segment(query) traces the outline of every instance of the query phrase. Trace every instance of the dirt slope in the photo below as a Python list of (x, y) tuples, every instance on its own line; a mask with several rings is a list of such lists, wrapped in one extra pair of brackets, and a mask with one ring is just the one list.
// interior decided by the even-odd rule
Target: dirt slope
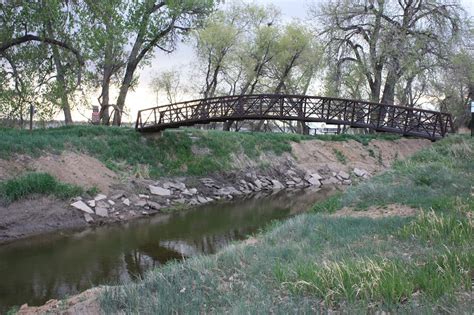
[[(397, 159), (403, 159), (424, 148), (431, 144), (430, 140), (416, 139), (400, 139), (393, 141), (373, 140), (366, 146), (353, 140), (342, 142), (333, 142), (316, 140), (304, 141), (292, 144), (292, 152), (296, 159), (298, 166), (310, 172), (316, 172), (324, 169), (333, 171), (342, 170), (351, 172), (355, 167), (366, 170), (372, 173), (380, 171), (388, 167)], [(341, 154), (345, 159), (345, 164), (341, 160)]]

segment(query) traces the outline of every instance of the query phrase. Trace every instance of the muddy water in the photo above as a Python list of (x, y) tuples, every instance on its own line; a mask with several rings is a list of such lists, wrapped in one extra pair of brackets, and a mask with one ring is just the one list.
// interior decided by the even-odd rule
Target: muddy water
[(169, 261), (202, 254), (212, 254), (234, 241), (243, 239), (274, 220), (280, 220), (309, 209), (314, 202), (326, 198), (332, 190), (307, 191), (283, 192), (272, 196), (258, 197), (234, 202), (208, 205), (188, 211), (166, 215), (162, 215), (118, 225), (51, 235), (46, 235), (6, 245), (0, 246), (0, 314), (12, 306), (27, 303), (31, 305), (40, 305), (52, 298), (60, 299), (100, 284), (112, 284), (143, 276), (148, 269), (161, 265)]

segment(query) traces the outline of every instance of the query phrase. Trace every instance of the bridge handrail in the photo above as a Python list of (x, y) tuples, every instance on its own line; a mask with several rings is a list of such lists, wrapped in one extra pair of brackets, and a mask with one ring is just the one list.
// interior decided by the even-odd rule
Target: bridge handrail
[(359, 128), (365, 128), (398, 133), (405, 135), (413, 135), (431, 139), (437, 139), (452, 131), (452, 119), (449, 113), (397, 105), (390, 105), (361, 100), (290, 94), (255, 94), (251, 95), (235, 95), (207, 98), (181, 102), (139, 110), (136, 122), (136, 129), (145, 132), (150, 132), (187, 125), (206, 123), (213, 121), (219, 121), (253, 119), (264, 120), (264, 119), (297, 120), (309, 122), (326, 122), (332, 124), (339, 124), (348, 125)]
[(426, 109), (412, 107), (400, 105), (388, 104), (384, 104), (371, 101), (354, 99), (333, 97), (317, 96), (312, 96), (293, 94), (252, 94), (248, 95), (242, 95), (220, 96), (215, 97), (207, 98), (196, 99), (188, 101), (178, 102), (170, 104), (157, 106), (143, 109), (138, 111), (138, 113), (156, 109), (168, 108), (173, 106), (182, 105), (207, 101), (230, 99), (249, 98), (260, 98), (264, 97), (269, 98), (298, 98), (315, 99), (328, 100), (343, 101), (354, 102), (378, 106), (382, 105), (388, 107), (420, 111), (434, 114), (451, 115), (450, 113)]

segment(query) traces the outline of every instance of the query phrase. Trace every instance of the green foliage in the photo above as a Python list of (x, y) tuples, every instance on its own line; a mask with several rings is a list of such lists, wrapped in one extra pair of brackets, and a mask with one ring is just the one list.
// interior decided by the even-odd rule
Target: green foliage
[[(179, 174), (200, 175), (227, 170), (232, 167), (232, 154), (244, 154), (251, 158), (257, 158), (264, 152), (272, 152), (279, 155), (285, 152), (291, 152), (290, 142), (304, 140), (302, 136), (291, 134), (251, 133), (232, 133), (216, 131), (205, 131), (190, 129), (175, 131), (165, 131), (160, 139), (147, 139), (133, 129), (97, 126), (93, 127), (76, 126), (42, 130), (36, 130), (32, 132), (12, 129), (3, 129), (0, 138), (0, 158), (13, 158), (14, 153), (38, 156), (45, 152), (60, 152), (66, 150), (72, 150), (87, 153), (98, 158), (113, 171), (128, 171), (133, 172), (146, 167), (148, 175), (153, 178), (165, 175), (175, 175)], [(192, 150), (202, 148), (209, 150), (201, 154), (194, 154)]]
[(415, 220), (401, 229), (400, 234), (401, 237), (407, 239), (414, 239), (425, 242), (435, 243), (443, 243), (448, 244), (451, 246), (459, 246), (474, 241), (474, 226), (472, 220), (464, 213), (451, 212), (447, 214), (439, 214), (432, 210), (430, 211), (422, 211)]
[(321, 298), (330, 306), (346, 301), (352, 304), (359, 300), (367, 302), (381, 302), (387, 305), (395, 305), (401, 303), (410, 298), (416, 290), (420, 290), (430, 299), (440, 298), (447, 293), (452, 293), (460, 287), (466, 290), (470, 290), (470, 275), (468, 271), (474, 266), (474, 257), (472, 253), (448, 252), (440, 256), (428, 257), (428, 261), (411, 264), (399, 260), (391, 261), (379, 258), (364, 258), (360, 260), (347, 260), (320, 264), (303, 264), (295, 266), (294, 275), (285, 280), (286, 285), (297, 291), (309, 292)]
[(374, 178), (370, 181), (349, 188), (341, 198), (341, 206), (351, 206), (360, 209), (365, 209), (372, 205), (381, 206), (395, 203), (399, 203), (414, 207), (421, 207), (427, 210), (432, 208), (436, 211), (450, 211), (454, 206), (456, 198), (468, 198), (471, 193), (471, 186), (474, 179), (474, 166), (472, 162), (472, 157), (474, 153), (474, 141), (469, 137), (453, 136), (436, 143), (429, 148), (421, 151), (406, 161), (399, 161), (394, 164), (392, 169)]
[(27, 197), (34, 194), (53, 195), (61, 199), (67, 199), (82, 194), (83, 192), (82, 188), (73, 185), (61, 183), (49, 174), (43, 173), (30, 173), (17, 178), (5, 181), (0, 183), (0, 198), (7, 202), (11, 202), (26, 198)]
[(323, 201), (317, 203), (313, 206), (312, 210), (313, 212), (324, 213), (333, 213), (340, 209), (341, 207), (341, 199), (342, 193), (338, 193), (334, 195), (330, 197), (329, 197)]
[(347, 159), (345, 155), (339, 150), (337, 149), (333, 149), (333, 151), (337, 159), (340, 163), (345, 164), (347, 163)]

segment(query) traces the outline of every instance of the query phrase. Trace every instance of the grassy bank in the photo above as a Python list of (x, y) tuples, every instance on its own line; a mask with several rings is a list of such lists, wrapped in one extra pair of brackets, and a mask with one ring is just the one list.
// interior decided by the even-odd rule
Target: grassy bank
[[(473, 211), (474, 141), (470, 138), (450, 137), (417, 154), (407, 161), (397, 163), (393, 170), (352, 188), (324, 203), (315, 206), (314, 211), (271, 226), (257, 236), (258, 242), (254, 245), (235, 244), (216, 255), (190, 259), (182, 263), (173, 263), (152, 271), (141, 281), (107, 289), (101, 298), (101, 306), (108, 314), (122, 311), (129, 313), (265, 313), (325, 312), (330, 309), (351, 313), (363, 313), (379, 310), (418, 313), (446, 312), (450, 313), (471, 312), (474, 307), (471, 278), (474, 272), (474, 255), (472, 242), (474, 238)], [(336, 217), (325, 214), (347, 205), (361, 212), (372, 206), (383, 207), (394, 202), (419, 208), (416, 217), (403, 218), (395, 216), (376, 219), (365, 217)]]
[[(230, 169), (233, 154), (241, 154), (256, 160), (264, 151), (279, 155), (285, 152), (291, 152), (291, 142), (296, 142), (308, 139), (316, 139), (314, 137), (291, 134), (261, 133), (242, 133), (189, 129), (165, 131), (160, 139), (145, 138), (133, 129), (96, 126), (75, 126), (52, 129), (36, 130), (32, 132), (13, 129), (0, 129), (0, 158), (8, 159), (14, 157), (14, 154), (25, 154), (37, 156), (47, 152), (58, 153), (65, 150), (70, 150), (87, 153), (97, 158), (114, 170), (124, 170), (136, 173), (141, 173), (152, 178), (157, 178), (164, 175), (201, 175)], [(382, 139), (393, 140), (399, 137), (391, 135), (334, 135), (317, 137), (318, 139), (330, 141), (340, 141), (355, 140), (365, 144), (374, 139)]]
[(50, 175), (45, 173), (31, 173), (12, 179), (6, 181), (0, 182), (0, 201), (4, 203), (8, 203), (23, 199), (33, 195), (51, 195), (61, 199), (66, 199), (80, 195), (84, 192), (82, 188), (74, 185), (67, 184), (60, 182)]

